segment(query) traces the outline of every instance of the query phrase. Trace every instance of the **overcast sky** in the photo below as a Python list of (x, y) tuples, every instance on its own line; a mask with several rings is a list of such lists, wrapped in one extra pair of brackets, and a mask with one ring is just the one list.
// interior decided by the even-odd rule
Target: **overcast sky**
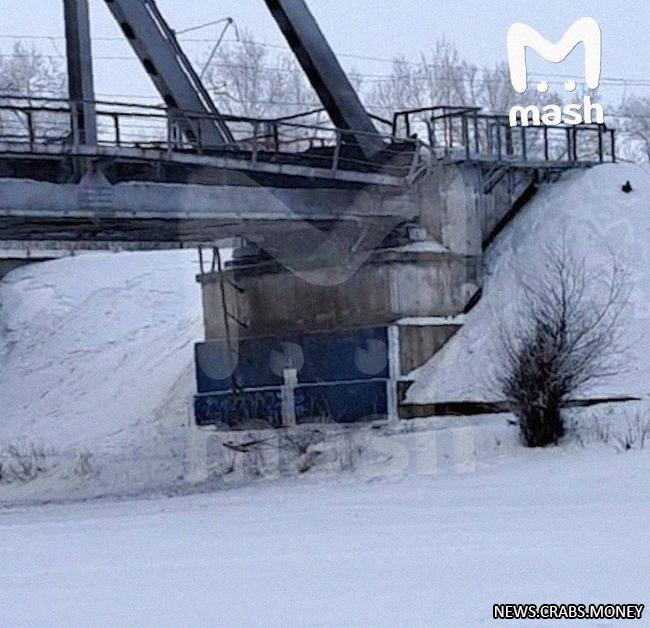
[[(506, 61), (505, 42), (508, 28), (514, 21), (523, 21), (535, 28), (548, 39), (557, 41), (569, 25), (580, 16), (589, 15), (599, 20), (603, 33), (603, 76), (632, 79), (650, 79), (650, 3), (646, 0), (594, 0), (586, 2), (478, 0), (309, 0), (309, 5), (335, 50), (342, 54), (389, 59), (401, 54), (414, 60), (443, 36), (454, 42), (464, 57), (480, 66), (491, 66), (495, 61)], [(103, 0), (90, 0), (94, 43), (96, 92), (104, 97), (111, 95), (154, 95), (147, 78), (125, 42), (100, 40), (121, 35)], [(205, 22), (231, 16), (240, 28), (248, 28), (258, 39), (271, 44), (285, 44), (263, 0), (158, 0), (158, 5), (173, 28), (180, 30)], [(53, 37), (61, 38), (63, 33), (62, 0), (0, 0), (0, 48), (6, 53), (12, 44), (11, 36)], [(561, 66), (543, 62), (533, 53), (529, 55), (529, 67), (536, 72), (582, 74), (583, 54), (581, 48)], [(387, 62), (341, 56), (342, 65), (372, 75), (389, 73), (391, 65)], [(34, 39), (30, 42), (49, 54), (64, 52), (64, 43), (59, 39)], [(185, 41), (184, 46), (191, 59), (196, 60), (208, 47), (207, 43)], [(218, 26), (187, 35), (192, 38), (208, 38), (218, 35)], [(608, 98), (616, 98), (622, 94), (622, 88), (608, 88), (605, 93)], [(650, 86), (634, 88), (637, 92), (650, 95)], [(127, 59), (101, 59), (106, 56), (131, 57)]]

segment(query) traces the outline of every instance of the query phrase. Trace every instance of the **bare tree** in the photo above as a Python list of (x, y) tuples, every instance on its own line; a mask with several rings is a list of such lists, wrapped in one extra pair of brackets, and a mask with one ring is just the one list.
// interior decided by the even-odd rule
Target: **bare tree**
[[(31, 105), (43, 98), (65, 98), (66, 84), (66, 75), (57, 59), (43, 54), (35, 48), (26, 46), (20, 41), (15, 43), (12, 53), (0, 59), (0, 95), (5, 106), (15, 105), (20, 98), (23, 103), (26, 97)], [(25, 135), (28, 131), (27, 118), (16, 110), (6, 109), (0, 112), (0, 129), (7, 135)], [(68, 125), (66, 120), (47, 111), (34, 116), (31, 124), (41, 132), (47, 132), (51, 129), (60, 134), (62, 124)]]
[(618, 126), (625, 141), (620, 144), (620, 150), (623, 157), (634, 161), (650, 162), (650, 97), (633, 96), (624, 99), (618, 110)]
[(561, 410), (571, 397), (599, 381), (621, 372), (625, 365), (625, 349), (622, 343), (623, 332), (621, 319), (630, 294), (628, 275), (613, 254), (608, 268), (588, 268), (585, 259), (576, 258), (565, 241), (546, 248), (540, 272), (521, 279), (521, 306), (511, 323), (502, 325), (497, 350), (500, 363), (496, 375), (496, 386), (517, 418), (524, 444), (530, 447), (543, 446), (557, 442), (566, 432)]
[[(285, 117), (300, 116), (296, 123), (308, 125), (325, 125), (328, 119), (317, 96), (293, 56), (285, 52), (274, 52), (255, 40), (249, 32), (242, 31), (240, 41), (220, 48), (214, 54), (205, 72), (204, 79), (206, 85), (223, 111), (233, 116), (246, 118), (271, 120)], [(289, 143), (296, 142), (298, 146), (305, 138), (313, 140), (314, 133), (306, 129), (291, 126), (292, 120), (281, 126), (282, 141)], [(231, 128), (237, 137), (243, 138), (251, 136), (250, 123), (231, 123)], [(265, 129), (257, 129), (257, 136), (266, 134)], [(300, 115), (308, 111), (315, 112), (307, 116)]]
[(457, 50), (449, 41), (442, 39), (437, 42), (435, 47), (429, 56), (421, 55), (419, 62), (411, 62), (402, 57), (397, 57), (393, 62), (391, 74), (387, 78), (376, 81), (373, 86), (365, 95), (367, 105), (381, 115), (391, 118), (393, 111), (427, 107), (440, 104), (457, 105), (475, 104), (479, 87), (478, 80), (478, 70), (475, 66), (461, 59)]
[(13, 95), (27, 97), (37, 97), (42, 96), (59, 97), (65, 95), (66, 83), (66, 77), (57, 59), (43, 54), (33, 47), (28, 47), (18, 40), (14, 46), (11, 54), (0, 58), (0, 94), (5, 95)]
[(514, 104), (543, 104), (562, 101), (556, 92), (550, 91), (543, 94), (531, 89), (523, 97), (512, 89), (507, 63), (499, 63), (491, 68), (481, 68), (462, 58), (454, 44), (441, 38), (428, 56), (422, 54), (419, 63), (410, 62), (403, 58), (395, 58), (390, 76), (377, 82), (365, 95), (368, 106), (385, 116), (389, 116), (395, 111), (440, 105), (463, 106), (479, 106), (496, 113), (507, 112)]
[(246, 31), (242, 31), (242, 36), (239, 42), (221, 47), (217, 50), (205, 72), (205, 80), (206, 84), (219, 103), (222, 109), (232, 115), (254, 118), (271, 118), (294, 114), (320, 105), (319, 100), (295, 60), (286, 52), (273, 53)]
[(428, 106), (432, 100), (429, 77), (419, 64), (413, 64), (403, 57), (399, 57), (393, 60), (391, 75), (385, 79), (380, 79), (374, 83), (367, 97), (371, 107), (378, 114), (388, 117), (396, 110), (414, 109)]
[[(522, 96), (512, 90), (507, 63), (498, 64), (490, 69), (481, 68), (463, 59), (454, 45), (442, 38), (428, 55), (422, 54), (418, 62), (413, 62), (401, 57), (393, 61), (391, 73), (385, 77), (363, 80), (362, 76), (354, 72), (348, 74), (367, 109), (385, 120), (391, 120), (395, 111), (424, 108), (440, 105), (463, 106), (478, 106), (497, 113), (507, 112), (511, 106), (522, 103), (543, 105), (549, 102), (561, 102), (561, 98), (554, 92), (540, 93), (532, 89)], [(300, 115), (305, 111), (321, 109), (321, 102), (291, 53), (271, 51), (247, 32), (243, 32), (239, 42), (231, 42), (209, 55), (209, 62), (204, 74), (204, 80), (222, 110), (232, 115), (256, 119), (269, 119)], [(411, 118), (415, 131), (427, 141), (430, 112), (425, 111)], [(330, 126), (330, 121), (323, 111), (296, 120), (304, 124)], [(529, 149), (534, 150), (536, 139), (529, 134)], [(247, 136), (234, 129), (237, 136)], [(286, 133), (289, 128), (286, 124), (283, 129)]]

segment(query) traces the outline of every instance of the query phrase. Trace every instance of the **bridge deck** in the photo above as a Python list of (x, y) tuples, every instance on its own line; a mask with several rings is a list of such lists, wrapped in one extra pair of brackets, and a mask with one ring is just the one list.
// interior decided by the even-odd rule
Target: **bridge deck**
[[(267, 120), (225, 117), (236, 141), (227, 147), (209, 145), (200, 134), (209, 117), (184, 111), (184, 122), (196, 121), (196, 132), (188, 141), (163, 109), (120, 103), (93, 103), (97, 111), (98, 128), (97, 145), (81, 144), (71, 104), (65, 100), (0, 98), (0, 241), (56, 241), (156, 246), (203, 243), (234, 236), (295, 233), (314, 223), (328, 228), (341, 221), (369, 227), (417, 219), (418, 209), (411, 187), (421, 175), (443, 163), (466, 163), (500, 169), (562, 170), (615, 160), (614, 131), (601, 125), (580, 125), (568, 128), (531, 127), (511, 130), (502, 116), (481, 113), (475, 108), (437, 107), (396, 114), (384, 139), (384, 151), (368, 160), (351, 141), (351, 133), (319, 123), (302, 123), (298, 118)], [(489, 179), (496, 181), (503, 175), (496, 171)]]

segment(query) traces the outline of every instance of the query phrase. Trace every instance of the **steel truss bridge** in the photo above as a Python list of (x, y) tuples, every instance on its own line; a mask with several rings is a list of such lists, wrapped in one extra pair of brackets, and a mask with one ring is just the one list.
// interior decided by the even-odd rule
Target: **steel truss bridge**
[[(473, 163), (485, 172), (485, 190), (511, 169), (556, 171), (615, 160), (614, 131), (602, 125), (509, 128), (507, 117), (468, 107), (442, 106), (396, 113), (391, 121), (370, 115), (365, 109), (303, 0), (265, 0), (322, 103), (323, 109), (283, 118), (255, 119), (222, 115), (199, 79), (153, 0), (105, 0), (164, 102), (161, 108), (94, 99), (87, 0), (63, 0), (66, 28), (69, 95), (66, 99), (30, 98), (0, 94), (0, 242), (93, 247), (119, 245), (140, 248), (201, 245), (236, 236), (262, 241), (269, 236), (299, 235), (308, 223), (324, 230), (345, 220), (358, 231), (418, 221), (418, 182), (432, 169), (448, 163)], [(330, 122), (317, 124), (314, 116), (325, 111)]]

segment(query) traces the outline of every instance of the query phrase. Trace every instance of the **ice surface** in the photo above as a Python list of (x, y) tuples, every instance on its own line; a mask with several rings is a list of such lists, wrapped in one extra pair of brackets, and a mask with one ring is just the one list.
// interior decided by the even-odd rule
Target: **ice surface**
[[(5, 626), (265, 626), (429, 626), (449, 628), (492, 626), (492, 604), (499, 602), (591, 602), (648, 603), (649, 537), (647, 533), (650, 456), (647, 451), (619, 454), (603, 449), (555, 449), (525, 453), (471, 474), (407, 477), (366, 482), (338, 477), (338, 482), (283, 481), (208, 495), (115, 503), (91, 503), (4, 511), (0, 515), (0, 621)], [(567, 623), (543, 622), (553, 627)], [(587, 626), (611, 624), (581, 622)]]

